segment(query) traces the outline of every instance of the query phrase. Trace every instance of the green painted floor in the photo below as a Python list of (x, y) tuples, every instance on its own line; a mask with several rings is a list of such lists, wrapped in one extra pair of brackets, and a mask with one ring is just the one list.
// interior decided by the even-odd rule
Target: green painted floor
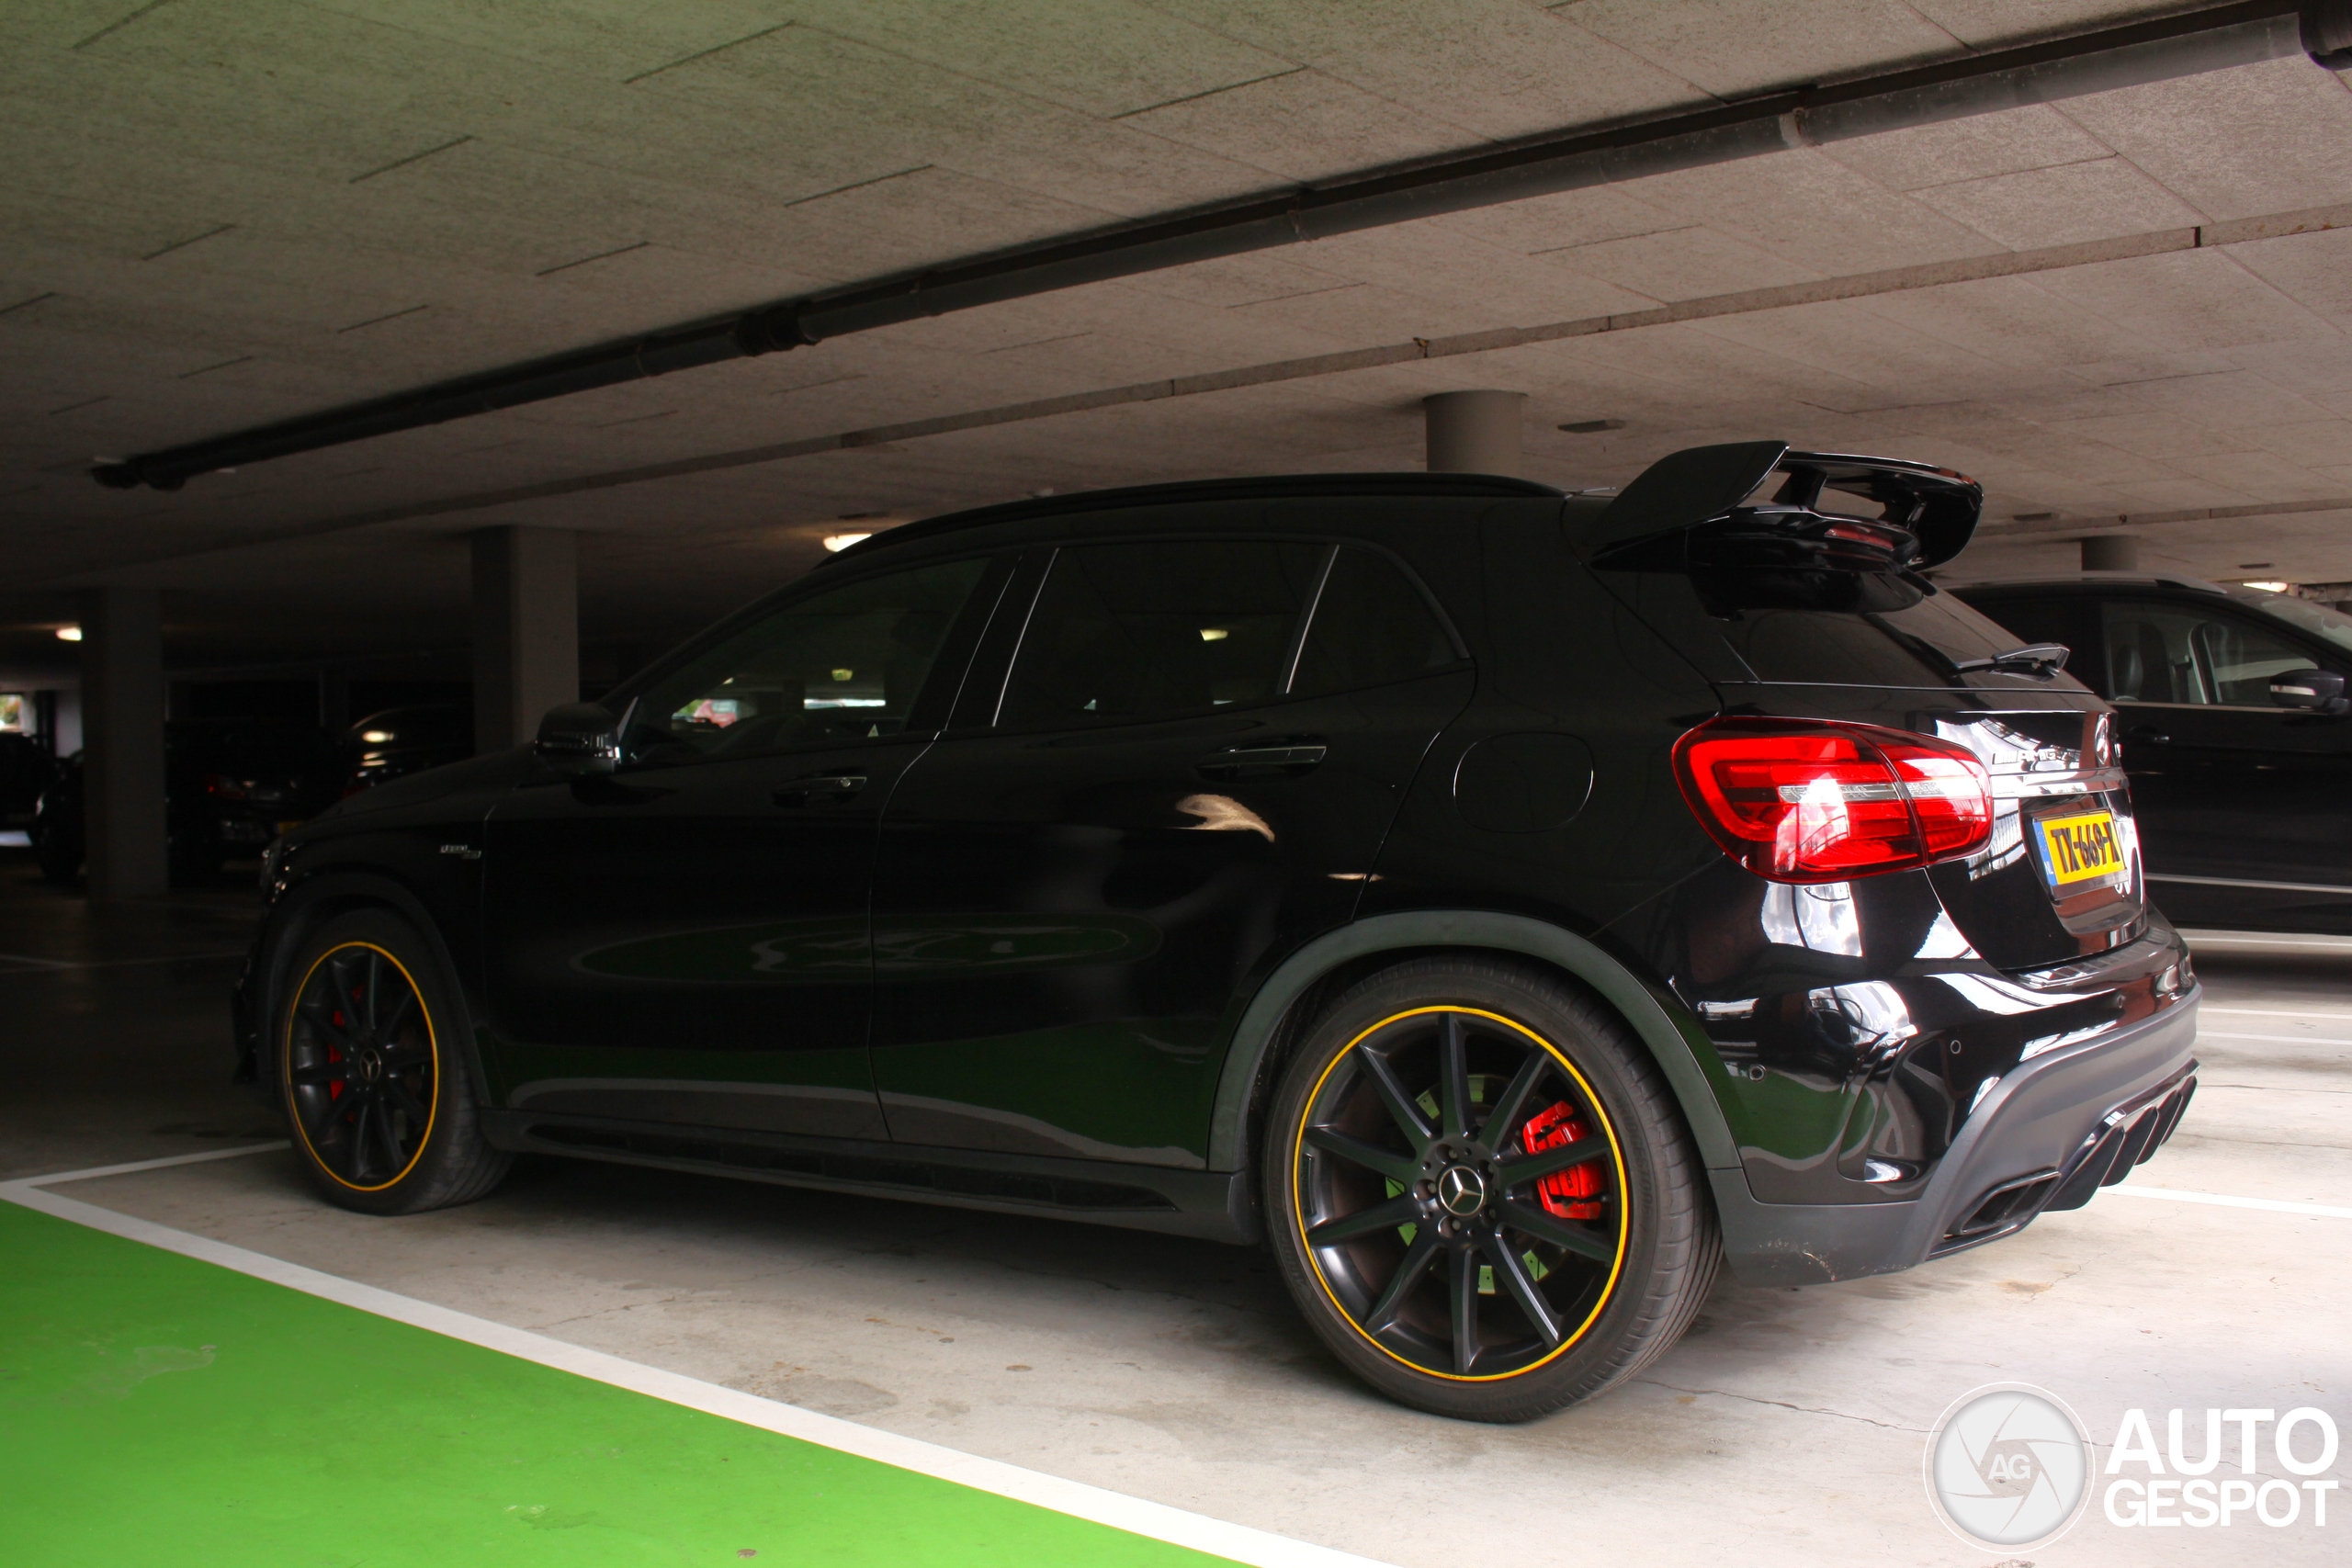
[(735, 1564), (912, 1565), (1196, 1568), (1226, 1561), (726, 1420), (395, 1322), (0, 1201), (0, 1560), (41, 1568), (462, 1568), (560, 1564), (573, 1568)]

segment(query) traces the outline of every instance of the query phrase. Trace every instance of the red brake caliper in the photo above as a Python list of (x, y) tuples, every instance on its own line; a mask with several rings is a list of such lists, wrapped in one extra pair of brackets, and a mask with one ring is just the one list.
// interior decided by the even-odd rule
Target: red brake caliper
[[(344, 1092), (345, 1085), (340, 1079), (330, 1079), (327, 1085), (330, 1100), (339, 1100)], [(331, 1024), (339, 1030), (346, 1028), (345, 1015), (339, 1009), (331, 1012)], [(326, 1052), (330, 1064), (343, 1061), (343, 1055), (337, 1047), (329, 1043)]]
[[(1540, 1179), (1536, 1191), (1544, 1209), (1557, 1218), (1588, 1220), (1600, 1218), (1601, 1206), (1598, 1200), (1601, 1183), (1598, 1160), (1590, 1160)], [(1568, 1102), (1554, 1103), (1529, 1120), (1522, 1131), (1522, 1147), (1531, 1154), (1577, 1143), (1590, 1134)]]

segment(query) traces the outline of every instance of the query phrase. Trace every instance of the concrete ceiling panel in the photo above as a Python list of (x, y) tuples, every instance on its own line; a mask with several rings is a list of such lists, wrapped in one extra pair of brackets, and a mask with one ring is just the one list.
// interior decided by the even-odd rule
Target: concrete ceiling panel
[(2025, 250), (2108, 237), (2195, 226), (2206, 219), (2120, 156), (2112, 156), (1937, 186), (1913, 192), (1914, 198), (2009, 249)]
[(2287, 339), (2310, 333), (2323, 325), (2311, 311), (2254, 277), (2221, 250), (2204, 250), (2122, 260), (2041, 275), (2036, 284), (2062, 302), (2089, 310), (2137, 335), (2145, 347), (2188, 351)]
[(1533, 254), (1571, 249), (1577, 246), (1688, 227), (1686, 219), (1639, 200), (1626, 186), (1600, 186), (1535, 197), (1425, 221), (1498, 247)]
[(1249, 165), (1271, 178), (1311, 183), (1369, 168), (1433, 155), (1475, 139), (1464, 127), (1431, 118), (1318, 71), (1302, 67), (1226, 90), (1130, 114), (1120, 123), (1137, 132)]
[(2219, 220), (2335, 203), (2352, 198), (2352, 85), (2301, 56), (2071, 101), (2064, 112), (2193, 205)]
[(2233, 248), (2233, 260), (2313, 312), (2334, 317), (2352, 315), (2352, 230), (2338, 230), (2264, 242)]
[(1673, 300), (1702, 298), (1741, 290), (1814, 280), (1817, 272), (1741, 240), (1696, 224), (1684, 228), (1544, 253), (1549, 260), (1654, 299)]
[(2233, 371), (2176, 377), (2109, 385), (2151, 407), (2220, 429), (2296, 423), (2324, 417), (2324, 412), (2314, 402), (2252, 371)]
[(1830, 144), (1823, 153), (1892, 190), (1906, 191), (2109, 157), (2113, 151), (2052, 107), (2037, 105)]
[(1757, 245), (1818, 275), (1852, 274), (1981, 254), (1993, 248), (1978, 234), (1818, 152), (1808, 149), (1684, 171), (1628, 183), (1627, 192), (1645, 202)]
[(1296, 62), (1125, 0), (988, 0), (943, 5), (907, 0), (798, 0), (787, 8), (797, 25), (831, 31), (905, 59), (990, 83), (1069, 108), (1105, 118), (1179, 99), (1198, 96), (1295, 68)]
[(1632, 117), (1691, 103), (1701, 97), (1687, 79), (1654, 65), (1555, 13), (1512, 0), (1293, 0), (1272, 6), (1244, 0), (1155, 0), (1155, 7), (1316, 67), (1374, 95), (1487, 138), (1505, 139), (1540, 133), (1560, 126)]
[(1704, 6), (1661, 6), (1655, 0), (1569, 0), (1553, 12), (1720, 97), (1732, 97), (1958, 54), (1962, 41), (1903, 0), (1815, 0), (1795, 6), (1770, 0), (1720, 0)]

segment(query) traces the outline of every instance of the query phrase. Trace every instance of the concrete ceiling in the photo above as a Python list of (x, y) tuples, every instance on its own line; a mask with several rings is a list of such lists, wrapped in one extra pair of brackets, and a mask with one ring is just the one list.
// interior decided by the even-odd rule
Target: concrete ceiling
[[(775, 298), (1404, 161), (2179, 9), (2099, 0), (1091, 0), (353, 1), (31, 0), (0, 10), (0, 660), (34, 654), (76, 584), (149, 581), (172, 589), (175, 658), (205, 662), (444, 642), (461, 635), (467, 529), (504, 522), (581, 527), (587, 634), (642, 640), (693, 623), (803, 570), (844, 513), (909, 516), (1036, 491), (1221, 474), (1420, 466), (1420, 397), (1476, 386), (1529, 393), (1528, 474), (1569, 487), (1620, 483), (1678, 446), (1761, 435), (1936, 461), (1977, 475), (1990, 497), (1974, 571), (2069, 563), (2084, 532), (2126, 525), (2151, 562), (2216, 577), (2352, 580), (2352, 91), (2301, 58), (1535, 200), (1081, 288), (198, 479), (177, 492), (100, 491), (86, 465)], [(1577, 437), (1555, 426), (1603, 417), (1625, 428)]]

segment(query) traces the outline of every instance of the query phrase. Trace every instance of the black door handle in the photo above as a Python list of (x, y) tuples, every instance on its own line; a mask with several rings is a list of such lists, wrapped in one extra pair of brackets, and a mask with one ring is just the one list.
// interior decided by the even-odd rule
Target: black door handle
[(1309, 771), (1323, 760), (1329, 748), (1319, 743), (1297, 743), (1239, 749), (1213, 753), (1195, 761), (1194, 768), (1202, 776), (1216, 779), (1278, 776), (1295, 776)]
[(2126, 732), (2125, 739), (2158, 745), (2169, 744), (2171, 739), (2170, 734), (2161, 732), (2150, 726), (2140, 726)]
[(849, 773), (810, 775), (794, 779), (777, 786), (771, 797), (778, 807), (805, 807), (819, 796), (838, 803), (858, 793), (869, 783), (866, 775)]

